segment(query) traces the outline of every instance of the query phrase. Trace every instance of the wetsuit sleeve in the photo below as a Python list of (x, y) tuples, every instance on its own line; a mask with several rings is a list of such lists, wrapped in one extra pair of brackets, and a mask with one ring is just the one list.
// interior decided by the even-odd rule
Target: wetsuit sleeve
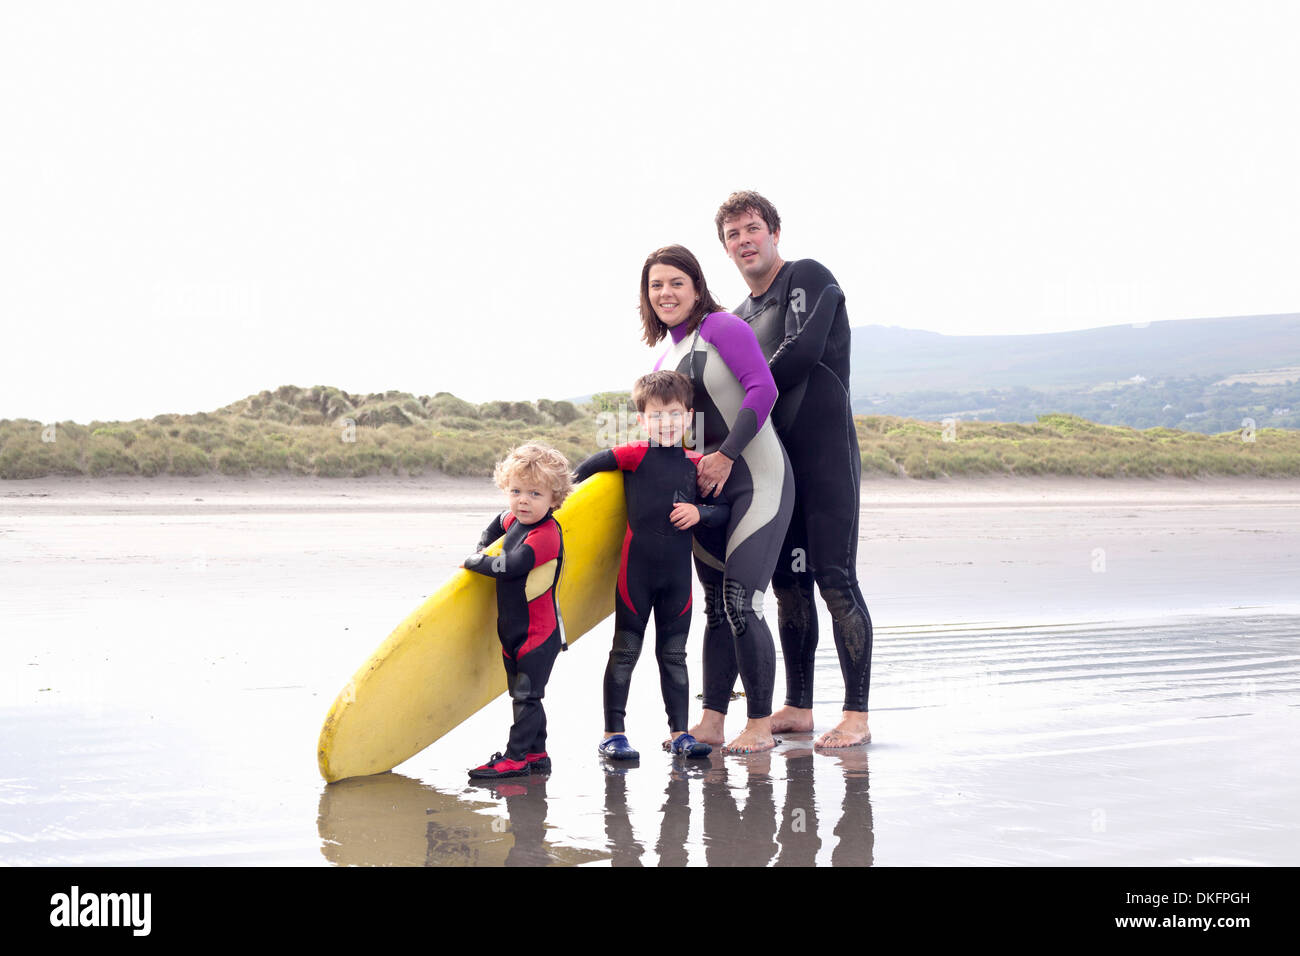
[(710, 505), (702, 504), (697, 502), (696, 506), (699, 512), (701, 524), (707, 527), (721, 527), (726, 525), (730, 515), (730, 505), (726, 502)]
[(526, 539), (518, 547), (495, 556), (488, 556), (478, 552), (465, 559), (463, 565), (468, 570), (500, 580), (516, 578), (525, 575), (535, 567), (537, 563), (535, 554)]
[(502, 512), (496, 516), (483, 532), (480, 537), (477, 546), (480, 550), (489, 545), (504, 533), (503, 520), (505, 516), (506, 512)]
[(546, 520), (526, 535), (517, 547), (492, 557), (478, 553), (465, 560), (464, 568), (500, 580), (522, 577), (535, 568), (559, 557), (561, 539), (558, 525), (552, 520)]
[(605, 449), (590, 456), (578, 465), (574, 473), (575, 482), (579, 483), (585, 480), (595, 473), (605, 471), (617, 470), (619, 466), (613, 449)]
[(796, 263), (789, 280), (792, 299), (786, 304), (785, 337), (768, 363), (777, 387), (785, 391), (805, 380), (823, 356), (829, 330), (845, 296), (828, 269), (811, 259)]
[(714, 313), (707, 317), (701, 331), (701, 336), (711, 343), (746, 392), (740, 409), (726, 439), (718, 450), (735, 461), (766, 421), (777, 398), (777, 387), (753, 331), (747, 323), (730, 313)]
[[(698, 510), (700, 524), (709, 527), (721, 527), (726, 525), (730, 515), (730, 504), (721, 492), (715, 497), (712, 504), (704, 504), (698, 500), (692, 502)], [(687, 451), (687, 456), (697, 470), (702, 456), (697, 453)]]

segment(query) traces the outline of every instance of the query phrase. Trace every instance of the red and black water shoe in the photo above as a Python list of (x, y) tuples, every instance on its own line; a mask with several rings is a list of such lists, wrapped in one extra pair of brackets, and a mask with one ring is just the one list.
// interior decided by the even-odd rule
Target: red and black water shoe
[(547, 753), (543, 751), (540, 753), (531, 753), (527, 754), (525, 759), (529, 766), (531, 774), (549, 774), (551, 771), (551, 761)]
[(468, 770), (469, 777), (473, 779), (497, 779), (530, 775), (530, 765), (527, 760), (513, 760), (505, 757), (499, 751), (481, 766)]

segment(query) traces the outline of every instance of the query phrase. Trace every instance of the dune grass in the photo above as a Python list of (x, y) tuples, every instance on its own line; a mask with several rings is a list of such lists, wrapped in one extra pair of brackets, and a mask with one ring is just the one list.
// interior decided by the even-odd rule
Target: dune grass
[(856, 421), (864, 473), (873, 471), (919, 478), (932, 478), (990, 474), (1096, 477), (1181, 477), (1223, 476), (1300, 477), (1300, 432), (1266, 428), (1249, 434), (1237, 431), (1212, 435), (1162, 428), (1138, 429), (1100, 424), (1067, 414), (1040, 415), (1035, 423), (1005, 423), (969, 421), (934, 423), (887, 416), (857, 416)]
[[(160, 416), (138, 421), (45, 424), (29, 420), (0, 420), (0, 478), (13, 480), (50, 476), (208, 476), (293, 475), (331, 477), (448, 475), (485, 477), (512, 446), (532, 439), (556, 446), (575, 464), (598, 449), (639, 435), (632, 420), (630, 430), (618, 428), (627, 393), (601, 393), (586, 407), (562, 401), (469, 403), (448, 393), (419, 397), (398, 391), (355, 396), (335, 388), (286, 386), (254, 395), (211, 413)], [(1300, 476), (1300, 432), (1278, 429), (1210, 435), (1159, 428), (1142, 430), (1098, 424), (1070, 415), (1052, 414), (1028, 424), (965, 421), (937, 423), (887, 416), (857, 416), (856, 423), (864, 473), (925, 479), (995, 474), (1097, 477)]]

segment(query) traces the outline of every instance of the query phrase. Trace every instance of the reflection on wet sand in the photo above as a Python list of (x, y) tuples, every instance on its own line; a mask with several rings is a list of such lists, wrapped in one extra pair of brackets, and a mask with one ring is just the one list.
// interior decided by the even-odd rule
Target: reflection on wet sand
[(634, 768), (627, 763), (616, 763), (604, 761), (605, 805), (604, 821), (606, 838), (612, 865), (624, 867), (641, 867), (644, 846), (637, 840), (632, 826), (627, 797), (627, 775)]
[[(689, 846), (704, 846), (704, 861), (710, 866), (815, 866), (820, 848), (818, 807), (814, 791), (814, 759), (836, 763), (844, 775), (845, 791), (839, 821), (833, 830), (838, 841), (831, 858), (832, 865), (864, 866), (873, 864), (873, 836), (866, 748), (853, 748), (841, 754), (815, 756), (810, 746), (784, 747), (776, 752), (728, 757), (716, 752), (706, 760), (676, 759), (668, 776), (656, 850), (661, 866), (682, 866), (691, 861)], [(605, 829), (613, 865), (642, 866), (643, 845), (638, 841), (626, 807), (626, 769), (607, 767)], [(690, 838), (692, 789), (699, 793), (701, 832)], [(778, 818), (774, 782), (783, 776), (785, 782), (783, 806)], [(831, 782), (823, 764), (823, 783)]]
[[(604, 862), (621, 867), (645, 866), (650, 834), (636, 832), (649, 818), (629, 810), (629, 774), (656, 772), (607, 762), (604, 766), (604, 851), (564, 845), (548, 822), (547, 776), (500, 781), (456, 795), (394, 772), (323, 786), (318, 817), (323, 856), (332, 864), (367, 866), (548, 866)], [(706, 761), (677, 758), (669, 768), (651, 862), (665, 867), (705, 863), (711, 866), (815, 866), (822, 845), (814, 786), (814, 759), (837, 763), (845, 783), (831, 864), (841, 866), (871, 866), (874, 840), (865, 748), (825, 757), (803, 746), (777, 752), (739, 757), (714, 754)], [(785, 795), (778, 817), (773, 762), (784, 763)], [(701, 832), (691, 835), (692, 819), (700, 821)], [(702, 811), (692, 815), (693, 797)], [(822, 766), (823, 784), (830, 780)]]
[(688, 864), (687, 842), (690, 830), (689, 782), (692, 775), (692, 764), (698, 762), (682, 757), (675, 757), (665, 790), (665, 801), (662, 807), (663, 816), (656, 850), (658, 854), (660, 866), (682, 867)]
[(869, 776), (866, 749), (854, 748), (835, 755), (844, 771), (845, 790), (839, 822), (833, 830), (838, 842), (832, 853), (832, 866), (868, 866), (874, 864), (874, 824), (869, 793)]
[[(688, 847), (702, 845), (707, 866), (815, 866), (821, 844), (814, 787), (814, 754), (810, 746), (759, 754), (740, 756), (711, 755), (707, 761), (676, 758), (669, 773), (656, 848), (660, 866), (683, 866), (690, 862)], [(831, 859), (833, 866), (871, 866), (874, 837), (868, 788), (867, 749), (855, 748), (842, 754), (815, 758), (837, 762), (844, 774), (845, 790), (840, 819), (834, 830), (838, 842)], [(607, 767), (605, 829), (613, 866), (642, 866), (643, 846), (637, 838), (626, 807), (626, 769)], [(784, 761), (785, 796), (781, 816), (777, 815), (772, 761)], [(702, 806), (702, 832), (690, 840), (692, 787), (698, 792)]]
[[(783, 753), (786, 763), (787, 787), (778, 838), (781, 848), (774, 866), (815, 866), (817, 853), (821, 845), (818, 830), (817, 807), (813, 799), (814, 753), (811, 747), (801, 746)], [(786, 734), (785, 739), (810, 737), (814, 735), (796, 735)], [(865, 760), (866, 748), (856, 748)]]
[[(522, 866), (571, 865), (602, 860), (605, 854), (545, 842), (547, 805), (545, 777), (504, 780), (482, 788), (482, 798), (454, 795), (394, 772), (324, 784), (319, 806), (318, 825), (324, 858), (336, 865), (373, 866)], [(504, 804), (507, 815), (504, 819), (491, 811)]]

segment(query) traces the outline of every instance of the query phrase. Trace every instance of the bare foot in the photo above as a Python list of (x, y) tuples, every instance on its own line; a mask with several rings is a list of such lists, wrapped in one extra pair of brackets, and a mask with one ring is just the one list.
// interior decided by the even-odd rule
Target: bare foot
[(771, 720), (771, 733), (805, 733), (812, 732), (814, 728), (813, 713), (811, 709), (796, 708), (786, 705), (772, 715)]
[(844, 711), (841, 722), (833, 729), (827, 732), (817, 739), (814, 746), (821, 749), (838, 749), (868, 744), (872, 738), (868, 723), (868, 712)]
[(688, 731), (696, 740), (716, 746), (721, 746), (724, 742), (724, 726), (725, 714), (707, 708), (703, 710), (701, 720)]
[(736, 754), (758, 753), (773, 749), (777, 742), (770, 731), (771, 717), (749, 719), (744, 731), (735, 739), (723, 748), (725, 753)]

